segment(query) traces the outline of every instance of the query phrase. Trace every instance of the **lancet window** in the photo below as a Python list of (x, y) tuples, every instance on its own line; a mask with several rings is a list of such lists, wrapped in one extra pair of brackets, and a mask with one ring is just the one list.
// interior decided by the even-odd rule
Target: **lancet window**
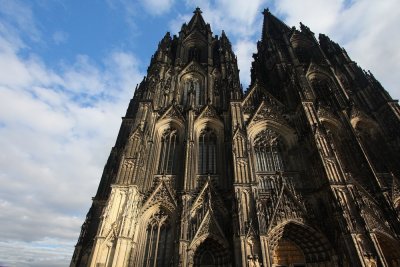
[(331, 106), (335, 103), (332, 100), (332, 93), (329, 85), (329, 81), (326, 79), (322, 79), (320, 80), (313, 80), (311, 83), (312, 86), (317, 97), (317, 101), (322, 104), (327, 106)]
[(275, 183), (274, 178), (273, 176), (269, 177), (267, 176), (263, 176), (265, 177), (260, 177), (260, 188), (266, 190), (274, 190), (275, 188)]
[(310, 52), (308, 48), (298, 47), (295, 50), (295, 52), (300, 63), (305, 63), (309, 62), (311, 57)]
[[(359, 122), (356, 128), (356, 131), (360, 138), (364, 148), (368, 156), (371, 160), (376, 170), (383, 173), (388, 172), (388, 168), (386, 164), (388, 161), (387, 157), (388, 153), (387, 151), (391, 151), (386, 147), (386, 142), (381, 142), (383, 139), (378, 130), (373, 125), (361, 122)], [(386, 153), (382, 153), (383, 150)]]
[(283, 164), (279, 144), (279, 135), (275, 132), (269, 129), (264, 130), (257, 135), (254, 142), (254, 147), (256, 162), (256, 171), (261, 172), (274, 172), (283, 170)]
[(136, 158), (140, 152), (141, 150), (141, 139), (139, 134), (134, 134), (130, 139), (130, 141), (126, 151), (126, 157), (129, 158)]
[(189, 62), (193, 60), (194, 61), (196, 61), (200, 63), (201, 61), (201, 50), (199, 48), (195, 47), (191, 47), (188, 52), (188, 60)]
[(199, 139), (199, 145), (198, 168), (198, 174), (217, 174), (217, 166), (216, 162), (217, 152), (217, 137), (213, 130), (209, 128), (205, 128), (205, 129), (201, 131)]
[(173, 237), (172, 228), (168, 220), (168, 215), (161, 210), (160, 210), (151, 217), (148, 224), (146, 231), (146, 243), (145, 245), (143, 266), (149, 267), (158, 266), (170, 266), (172, 258), (173, 252)]
[(158, 171), (161, 174), (175, 174), (177, 167), (178, 141), (178, 134), (177, 130), (171, 128), (164, 131), (161, 139), (160, 146), (160, 155)]

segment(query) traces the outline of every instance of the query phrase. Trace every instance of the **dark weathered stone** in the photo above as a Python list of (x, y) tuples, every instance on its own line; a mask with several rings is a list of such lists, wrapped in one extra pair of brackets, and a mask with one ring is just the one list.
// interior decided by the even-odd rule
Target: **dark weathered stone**
[(350, 59), (345, 50), (324, 35), (317, 40), (309, 28), (301, 23), (300, 31), (288, 27), (265, 9), (262, 36), (252, 65), (250, 86), (244, 95), (240, 85), (236, 57), (224, 31), (220, 37), (212, 36), (210, 25), (204, 22), (200, 9), (196, 9), (190, 22), (182, 26), (179, 36), (165, 35), (151, 61), (147, 75), (138, 86), (123, 119), (119, 135), (105, 167), (99, 188), (82, 229), (70, 266), (331, 266), (400, 266), (399, 220), (400, 200), (400, 161), (400, 109), (372, 74), (365, 72)]

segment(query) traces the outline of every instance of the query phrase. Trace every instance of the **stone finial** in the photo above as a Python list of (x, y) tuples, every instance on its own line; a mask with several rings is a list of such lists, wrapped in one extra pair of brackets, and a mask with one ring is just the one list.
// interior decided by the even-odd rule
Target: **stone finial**
[(200, 8), (198, 7), (197, 6), (194, 12), (193, 11), (194, 14), (198, 13), (201, 14), (202, 12)]

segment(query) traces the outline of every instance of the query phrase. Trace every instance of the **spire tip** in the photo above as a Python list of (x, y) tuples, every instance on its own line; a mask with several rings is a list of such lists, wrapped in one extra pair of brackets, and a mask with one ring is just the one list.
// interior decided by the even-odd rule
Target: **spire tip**
[(195, 11), (193, 12), (194, 14), (198, 13), (201, 14), (202, 12), (200, 8), (201, 7), (196, 7)]

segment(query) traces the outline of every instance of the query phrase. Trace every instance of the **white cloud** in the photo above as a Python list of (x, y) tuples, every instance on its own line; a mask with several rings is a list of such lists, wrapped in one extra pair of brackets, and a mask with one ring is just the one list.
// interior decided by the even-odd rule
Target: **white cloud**
[(248, 89), (244, 87), (246, 86), (250, 84), (250, 73), (252, 57), (253, 53), (256, 53), (257, 48), (255, 42), (250, 40), (238, 40), (233, 46), (238, 59), (238, 66), (240, 70), (241, 83), (243, 84), (244, 88), (242, 89)]
[(262, 6), (267, 2), (264, 0), (251, 0), (247, 1), (233, 0), (235, 1), (227, 0), (222, 0), (218, 2), (218, 10), (223, 13), (228, 12), (224, 16), (225, 18), (230, 20), (234, 19), (239, 21), (247, 26), (252, 26), (256, 18), (261, 15), (260, 14)]
[(179, 32), (181, 28), (183, 23), (188, 23), (190, 20), (193, 14), (177, 14), (177, 16), (176, 16), (170, 21), (168, 27), (169, 25), (170, 32), (175, 33)]
[(5, 19), (1, 20), (0, 25), (3, 27), (0, 27), (0, 31), (3, 35), (6, 31), (9, 38), (12, 34), (14, 38), (18, 38), (19, 32), (22, 31), (26, 35), (33, 41), (40, 41), (41, 34), (34, 19), (32, 11), (30, 7), (21, 1), (17, 0), (0, 0), (0, 7), (1, 5), (0, 13)]
[(203, 12), (203, 16), (207, 23), (211, 24), (213, 30), (217, 32), (224, 30), (230, 34), (227, 36), (239, 36), (243, 38), (253, 37), (255, 33), (260, 32), (261, 27), (254, 27), (261, 25), (258, 23), (262, 20), (261, 11), (263, 6), (268, 1), (264, 0), (233, 1), (225, 0), (220, 0), (214, 1), (208, 0), (204, 1), (200, 0), (186, 0), (186, 6), (194, 9), (198, 5)]
[[(55, 71), (47, 67), (37, 55), (29, 54), (23, 57), (19, 56), (26, 45), (17, 46), (0, 33), (0, 122), (0, 145), (2, 149), (0, 156), (0, 208), (0, 235), (2, 239), (0, 246), (0, 255), (9, 255), (1, 258), (1, 263), (10, 266), (65, 266), (69, 261), (84, 217), (90, 204), (90, 199), (95, 193), (106, 158), (112, 146), (119, 127), (120, 121), (133, 94), (135, 84), (143, 77), (139, 70), (140, 63), (132, 54), (121, 51), (114, 51), (100, 64), (96, 64), (86, 55), (78, 55), (73, 65), (63, 65), (60, 71)], [(13, 247), (18, 247), (21, 254), (11, 252)], [(55, 246), (50, 249), (46, 246)]]
[(338, 0), (281, 0), (275, 2), (276, 10), (278, 14), (284, 17), (287, 24), (291, 26), (297, 26), (300, 21), (309, 26), (311, 30), (317, 34), (322, 33), (326, 34), (334, 41), (345, 47), (350, 57), (360, 65), (363, 69), (370, 69), (377, 78), (390, 93), (395, 98), (400, 98), (400, 89), (398, 89), (398, 78), (393, 74), (400, 72), (398, 45), (400, 42), (400, 31), (396, 28), (400, 23), (400, 10), (398, 7), (398, 1), (394, 0), (379, 1), (365, 0), (356, 0), (352, 1)]
[[(240, 80), (245, 88), (250, 82), (250, 68), (252, 60), (252, 54), (256, 52), (256, 42), (261, 36), (262, 17), (261, 13), (267, 0), (256, 0), (240, 1), (220, 0), (216, 1), (186, 0), (186, 6), (194, 10), (196, 6), (200, 6), (205, 21), (211, 25), (211, 30), (218, 35), (224, 30), (233, 44), (233, 49), (238, 58), (238, 66), (240, 70)], [(180, 30), (182, 24), (189, 21), (193, 14), (178, 14), (170, 23), (169, 27), (171, 32), (176, 32)]]
[[(0, 251), (4, 252), (0, 261), (1, 266), (33, 267), (58, 267), (66, 266), (66, 264), (71, 258), (70, 252), (67, 248), (73, 246), (74, 244), (70, 242), (60, 242), (59, 240), (45, 239), (46, 240), (35, 242), (18, 242), (12, 243), (0, 241)], [(17, 259), (19, 265), (15, 265), (15, 259)]]
[(145, 9), (149, 14), (156, 15), (160, 15), (165, 13), (168, 12), (174, 3), (174, 0), (141, 0), (141, 3)]
[(280, 14), (286, 16), (285, 21), (288, 25), (293, 26), (297, 26), (301, 22), (308, 26), (312, 27), (311, 31), (318, 32), (327, 31), (337, 23), (337, 15), (341, 10), (346, 0), (282, 0), (280, 1), (275, 1), (276, 11)]
[[(261, 0), (247, 1), (236, 1), (220, 0), (214, 1), (186, 0), (186, 6), (193, 8), (200, 5), (206, 22), (211, 23), (212, 29), (218, 34), (223, 28), (234, 44), (234, 51), (238, 57), (241, 81), (245, 86), (249, 80), (249, 69), (252, 59), (250, 54), (254, 51), (250, 43), (256, 44), (260, 37), (262, 22), (262, 17), (260, 13), (267, 4), (272, 8), (272, 12), (279, 17), (284, 18), (285, 23), (290, 26), (298, 26), (301, 21), (315, 33), (317, 38), (319, 33), (327, 34), (334, 41), (345, 47), (352, 59), (365, 69), (370, 69), (377, 78), (394, 98), (400, 98), (400, 89), (398, 89), (398, 78), (393, 73), (400, 73), (400, 54), (397, 47), (400, 42), (400, 33), (397, 29), (397, 25), (400, 25), (400, 11), (397, 0), (376, 1), (368, 0), (295, 0), (265, 1)], [(170, 31), (175, 32), (179, 30), (183, 22), (187, 22), (193, 14), (180, 14), (170, 22)]]
[(95, 65), (94, 63), (90, 62), (90, 58), (85, 55), (78, 55), (75, 62), (73, 66), (66, 66), (64, 74), (64, 87), (68, 90), (79, 92), (90, 95), (99, 93), (105, 90), (106, 85), (101, 72)]
[(347, 50), (351, 58), (359, 64), (362, 68), (371, 70), (376, 77), (390, 93), (395, 98), (400, 99), (400, 89), (398, 85), (398, 75), (394, 75), (400, 72), (400, 54), (398, 49), (400, 42), (400, 31), (397, 29), (400, 24), (400, 10), (398, 7), (398, 1), (394, 0), (390, 0), (373, 2), (365, 0), (360, 0), (355, 2), (350, 7), (344, 10), (338, 17), (338, 23), (337, 27), (331, 31), (333, 36), (337, 36), (338, 40)]

